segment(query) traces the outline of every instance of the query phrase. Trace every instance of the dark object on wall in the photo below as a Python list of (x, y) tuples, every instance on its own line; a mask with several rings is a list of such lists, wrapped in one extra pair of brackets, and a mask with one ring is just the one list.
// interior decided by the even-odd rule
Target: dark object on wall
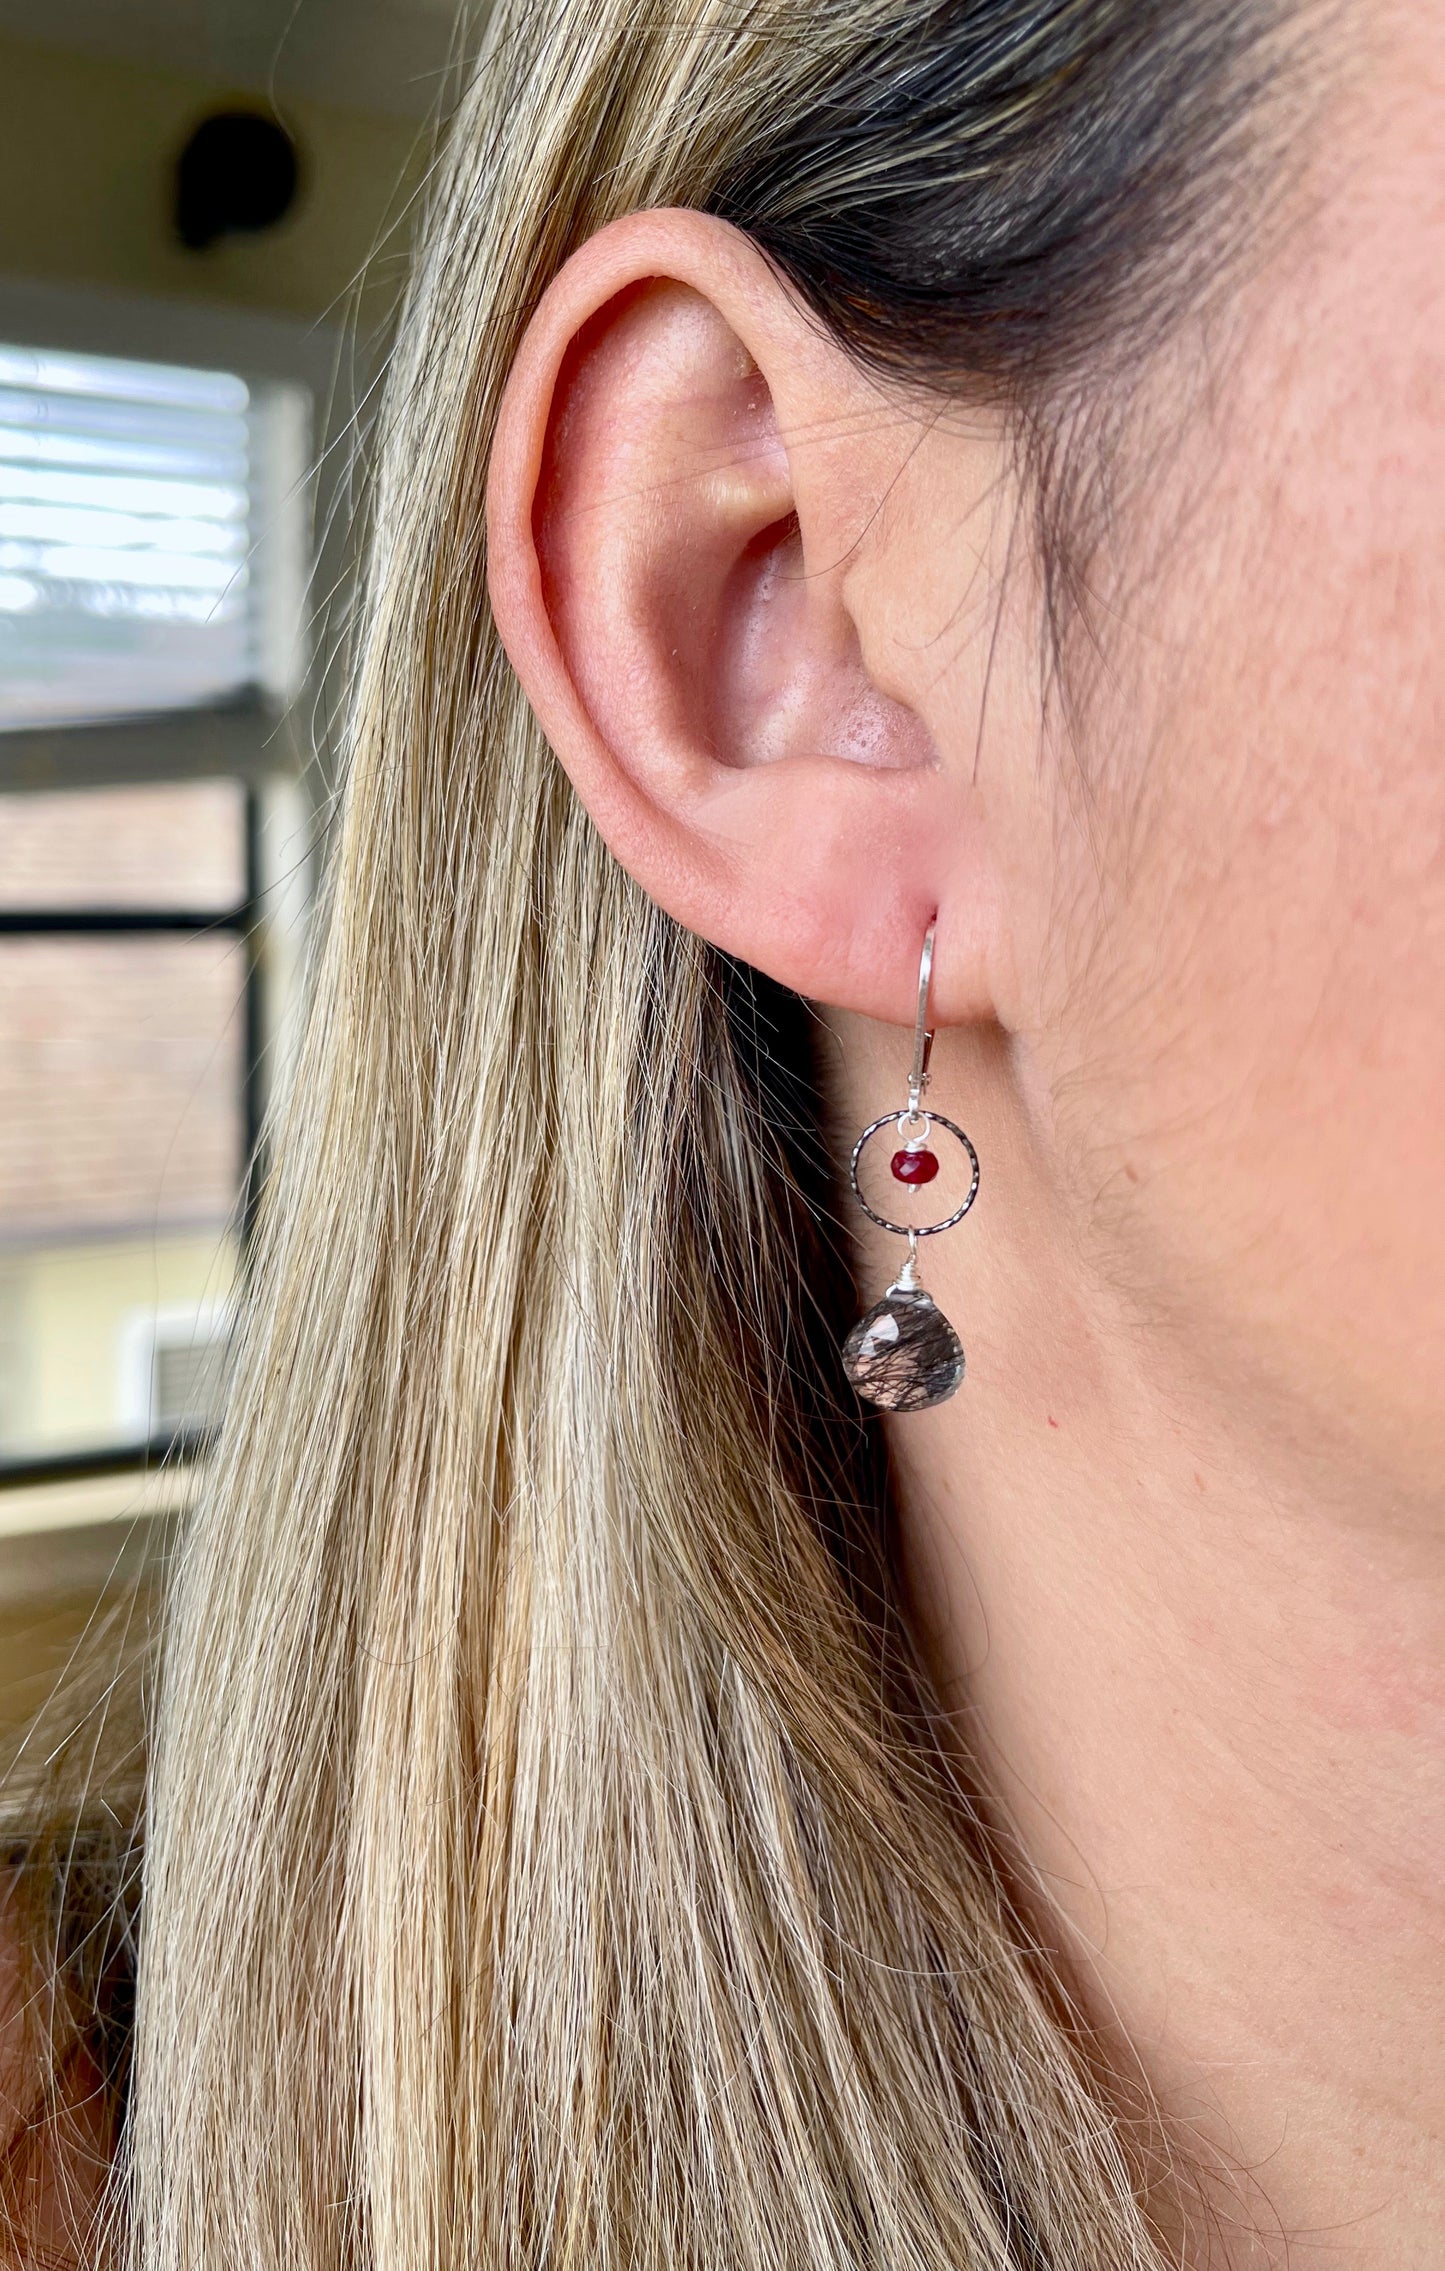
[(176, 180), (176, 227), (184, 245), (202, 251), (227, 234), (265, 230), (283, 219), (295, 201), (300, 168), (295, 143), (273, 117), (252, 111), (228, 110), (211, 114), (198, 125), (179, 156)]

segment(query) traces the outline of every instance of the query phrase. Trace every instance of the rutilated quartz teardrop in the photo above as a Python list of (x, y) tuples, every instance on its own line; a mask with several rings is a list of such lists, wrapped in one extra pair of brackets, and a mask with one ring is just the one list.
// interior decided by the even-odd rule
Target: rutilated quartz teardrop
[(965, 1354), (955, 1330), (925, 1290), (896, 1283), (850, 1332), (842, 1350), (846, 1374), (859, 1395), (888, 1411), (917, 1412), (941, 1404), (956, 1392), (965, 1374)]

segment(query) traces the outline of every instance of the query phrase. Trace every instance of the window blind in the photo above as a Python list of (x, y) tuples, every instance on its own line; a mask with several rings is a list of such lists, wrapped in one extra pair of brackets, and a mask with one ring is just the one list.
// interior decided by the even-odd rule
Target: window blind
[(241, 694), (257, 680), (257, 599), (251, 562), (256, 430), (247, 384), (232, 373), (0, 345), (0, 731), (79, 723), (214, 705)]

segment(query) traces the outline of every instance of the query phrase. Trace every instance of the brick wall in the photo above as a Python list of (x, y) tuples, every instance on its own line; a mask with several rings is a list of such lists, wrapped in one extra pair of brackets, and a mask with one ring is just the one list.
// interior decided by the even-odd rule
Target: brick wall
[(156, 785), (70, 793), (0, 796), (0, 907), (11, 909), (50, 906), (124, 908), (148, 905), (227, 907), (238, 903), (244, 890), (244, 795), (239, 783), (223, 781)]
[[(230, 936), (131, 938), (0, 937), (0, 1244), (41, 1236), (223, 1220), (234, 1203), (240, 1172), (244, 962), (239, 944)], [(242, 817), (239, 792), (227, 783), (0, 799), (0, 906), (227, 904), (239, 896), (242, 882)]]

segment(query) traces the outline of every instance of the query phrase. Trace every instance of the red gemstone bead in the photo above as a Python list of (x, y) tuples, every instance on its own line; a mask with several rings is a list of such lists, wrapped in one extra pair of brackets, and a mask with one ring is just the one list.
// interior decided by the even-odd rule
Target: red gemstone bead
[(932, 1181), (938, 1172), (938, 1159), (929, 1149), (901, 1149), (893, 1155), (891, 1162), (892, 1175), (900, 1182), (912, 1185), (922, 1185)]

